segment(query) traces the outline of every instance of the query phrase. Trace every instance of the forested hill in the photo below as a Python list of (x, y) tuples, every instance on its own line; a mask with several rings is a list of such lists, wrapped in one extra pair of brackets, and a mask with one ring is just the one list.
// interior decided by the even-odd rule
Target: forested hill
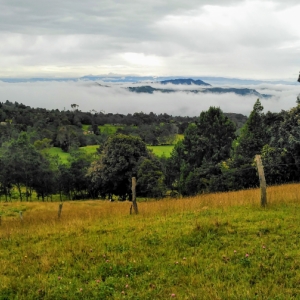
[[(40, 128), (44, 130), (48, 128), (51, 132), (56, 128), (63, 125), (73, 125), (80, 128), (84, 125), (89, 125), (94, 126), (108, 124), (115, 124), (127, 126), (134, 125), (134, 126), (159, 124), (164, 123), (173, 123), (178, 127), (179, 133), (183, 133), (188, 124), (194, 122), (198, 116), (193, 117), (183, 116), (173, 116), (165, 113), (157, 114), (150, 112), (149, 114), (141, 112), (135, 112), (127, 115), (116, 113), (118, 114), (99, 112), (94, 110), (87, 112), (82, 112), (76, 104), (71, 105), (70, 110), (65, 110), (61, 111), (57, 109), (49, 110), (42, 108), (34, 108), (17, 102), (13, 103), (7, 100), (6, 102), (2, 103), (0, 101), (0, 122), (5, 123), (9, 123), (15, 125), (22, 130), (26, 130), (27, 127)], [(225, 113), (237, 126), (239, 128), (246, 122), (247, 117), (241, 114), (231, 113)]]
[[(199, 94), (203, 93), (208, 94), (206, 93), (217, 94), (226, 94), (230, 93), (235, 94), (241, 96), (254, 96), (257, 98), (268, 98), (272, 97), (272, 95), (266, 94), (262, 94), (258, 92), (254, 89), (244, 88), (238, 88), (216, 87), (210, 87), (208, 88), (204, 88), (192, 90), (180, 90), (180, 91), (181, 92)], [(178, 93), (179, 91), (174, 89), (170, 88), (164, 89), (166, 88), (155, 88), (149, 85), (145, 85), (147, 86), (128, 87), (128, 90), (132, 92), (139, 93), (144, 93), (153, 94), (154, 92), (169, 93)]]
[[(108, 127), (103, 125), (113, 125), (113, 132), (117, 132), (130, 135), (139, 136), (146, 144), (151, 145), (172, 144), (177, 134), (183, 134), (189, 124), (194, 123), (198, 117), (176, 116), (169, 115), (165, 113), (160, 114), (137, 112), (125, 115), (121, 114), (106, 113), (94, 111), (84, 112), (79, 109), (78, 105), (72, 104), (69, 110), (49, 110), (42, 108), (34, 108), (17, 102), (13, 103), (7, 100), (4, 104), (0, 102), (0, 147), (5, 142), (22, 131), (30, 132), (31, 136), (32, 142), (45, 140), (46, 144), (58, 147), (67, 152), (73, 147), (103, 144), (111, 133), (107, 131)], [(243, 126), (247, 119), (247, 117), (240, 114), (228, 113), (227, 116), (236, 124), (237, 130)]]
[(172, 79), (168, 80), (164, 80), (159, 82), (162, 84), (167, 84), (184, 85), (192, 85), (207, 86), (211, 86), (211, 85), (201, 80), (185, 79)]

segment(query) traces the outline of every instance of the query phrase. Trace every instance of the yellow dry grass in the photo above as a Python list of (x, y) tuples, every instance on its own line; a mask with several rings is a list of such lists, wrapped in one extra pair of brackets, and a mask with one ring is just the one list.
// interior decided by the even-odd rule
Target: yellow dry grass
[[(58, 202), (24, 202), (0, 203), (0, 210), (4, 215), (2, 218), (2, 233), (7, 230), (10, 232), (20, 230), (34, 226), (38, 235), (38, 231), (45, 232), (45, 227), (50, 227), (52, 232), (56, 228), (60, 230), (66, 229), (70, 230), (74, 227), (86, 226), (96, 220), (101, 220), (102, 224), (116, 223), (116, 220), (124, 221), (129, 214), (131, 202), (114, 202), (89, 200), (87, 201), (70, 201), (64, 202), (63, 207), (61, 220), (58, 220)], [(232, 206), (260, 206), (260, 189), (249, 189), (240, 191), (210, 194), (204, 194), (191, 197), (176, 199), (165, 199), (158, 201), (151, 201), (138, 203), (140, 213), (139, 218), (163, 216), (183, 213), (187, 211), (192, 211), (194, 212), (217, 208), (227, 209)], [(299, 184), (289, 184), (285, 185), (267, 187), (268, 206), (285, 203), (299, 202)], [(13, 217), (9, 216), (5, 217), (5, 211), (17, 206), (25, 208), (23, 223), (17, 214)]]

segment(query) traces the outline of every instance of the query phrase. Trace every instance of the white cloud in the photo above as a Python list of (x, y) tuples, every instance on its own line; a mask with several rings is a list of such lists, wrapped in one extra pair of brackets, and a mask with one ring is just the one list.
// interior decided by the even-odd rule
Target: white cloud
[[(225, 112), (241, 113), (247, 115), (250, 113), (257, 98), (250, 96), (245, 97), (232, 94), (225, 94), (221, 95), (213, 94), (197, 94), (181, 92), (166, 94), (156, 92), (153, 94), (139, 94), (130, 92), (125, 89), (130, 84), (110, 84), (112, 87), (103, 87), (91, 82), (54, 82), (14, 83), (5, 83), (0, 81), (0, 101), (5, 102), (6, 100), (15, 101), (34, 107), (39, 107), (51, 109), (70, 109), (70, 105), (74, 103), (78, 104), (81, 111), (88, 111), (94, 109), (98, 111), (103, 110), (107, 113), (109, 112), (126, 114), (143, 111), (143, 112), (166, 113), (174, 115), (191, 116), (199, 115), (201, 111), (206, 110), (211, 106), (216, 106), (221, 108)], [(266, 94), (270, 93), (275, 96), (270, 99), (261, 99), (263, 105), (266, 111), (278, 112), (282, 110), (288, 110), (296, 105), (296, 99), (299, 90), (298, 86), (265, 84), (251, 87), (256, 89), (260, 92)]]
[(161, 65), (160, 59), (155, 56), (148, 56), (143, 53), (135, 53), (129, 52), (131, 53), (125, 53), (121, 55), (128, 63), (136, 65), (145, 66), (157, 66)]

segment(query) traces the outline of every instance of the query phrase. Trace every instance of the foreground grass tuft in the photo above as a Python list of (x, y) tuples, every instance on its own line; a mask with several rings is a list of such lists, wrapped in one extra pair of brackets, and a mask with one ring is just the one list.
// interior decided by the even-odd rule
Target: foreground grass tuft
[[(298, 184), (268, 188), (269, 204), (266, 209), (259, 208), (259, 191), (255, 190), (199, 196), (185, 199), (172, 199), (159, 201), (139, 203), (140, 215), (129, 215), (130, 202), (85, 201), (69, 202), (64, 203), (61, 220), (57, 219), (58, 203), (0, 203), (2, 222), (0, 229), (0, 299), (213, 299), (299, 299), (300, 261), (298, 246), (300, 241)], [(18, 210), (24, 210), (22, 222), (18, 216)]]

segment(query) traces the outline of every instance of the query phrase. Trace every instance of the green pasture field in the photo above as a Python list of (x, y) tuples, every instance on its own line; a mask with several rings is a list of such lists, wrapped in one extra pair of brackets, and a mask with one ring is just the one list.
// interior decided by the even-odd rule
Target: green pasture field
[(83, 130), (86, 131), (87, 131), (90, 125), (83, 124), (82, 127)]
[(64, 152), (61, 148), (57, 147), (52, 147), (48, 149), (46, 149), (46, 152), (52, 156), (54, 156), (58, 155), (62, 162), (63, 163), (67, 163), (68, 161), (69, 156), (70, 158), (70, 154), (66, 152)]
[[(98, 126), (99, 130), (103, 133), (105, 133), (109, 135), (111, 135), (115, 133), (116, 133), (116, 132), (118, 128), (122, 128), (123, 126), (112, 125), (110, 124), (106, 124), (104, 125), (100, 125)], [(90, 125), (83, 124), (82, 127), (83, 130), (86, 131), (87, 131), (90, 126)]]
[[(174, 147), (174, 145), (165, 145), (161, 146), (147, 146), (147, 148), (153, 150), (154, 155), (160, 156), (165, 155), (166, 157), (170, 157), (171, 152)], [(63, 163), (67, 163), (70, 156), (70, 154), (66, 152), (65, 152), (60, 148), (56, 147), (52, 147), (49, 149), (47, 149), (47, 153), (48, 153), (53, 156), (58, 155)], [(80, 151), (84, 151), (88, 154), (95, 154), (99, 145), (91, 145), (84, 147), (79, 147)]]
[[(158, 146), (147, 146), (147, 148), (152, 150), (154, 154), (160, 157), (164, 155), (169, 158), (174, 147), (174, 145), (160, 145)], [(70, 156), (70, 154), (61, 150), (61, 148), (56, 147), (52, 147), (49, 149), (47, 149), (47, 153), (54, 156), (57, 155), (59, 156), (63, 163), (67, 163)], [(109, 125), (105, 125), (103, 126), (99, 126), (99, 128), (102, 132), (106, 132), (109, 134), (113, 134), (118, 130), (116, 129), (121, 128), (121, 126)], [(90, 145), (88, 146), (78, 148), (82, 151), (84, 151), (88, 154), (95, 154), (99, 145)], [(175, 143), (183, 139), (184, 137), (185, 136), (179, 134), (178, 133), (177, 138)], [(87, 130), (87, 129), (89, 125), (82, 125), (83, 130)]]
[(115, 134), (117, 130), (117, 129), (122, 128), (123, 128), (123, 126), (119, 126), (107, 124), (100, 126), (98, 126), (99, 130), (103, 133), (105, 133), (109, 135)]
[[(65, 152), (60, 148), (56, 147), (52, 147), (48, 149), (47, 148), (47, 153), (53, 156), (58, 155), (63, 163), (67, 163), (69, 158), (70, 158), (70, 153), (66, 152)], [(78, 149), (81, 151), (83, 151), (88, 154), (95, 154), (97, 151), (97, 147), (98, 149), (99, 145), (89, 145), (91, 146), (81, 147)], [(0, 299), (1, 300), (1, 297)]]
[[(0, 299), (17, 299), (21, 300), (42, 299), (174, 299), (300, 299), (300, 265), (299, 242), (300, 233), (299, 194), (299, 184), (268, 188), (268, 208), (259, 207), (260, 195), (259, 190), (254, 190), (206, 195), (183, 199), (175, 199), (138, 203), (140, 215), (129, 215), (131, 202), (85, 201), (64, 202), (60, 220), (57, 215), (58, 203), (43, 203), (39, 202), (25, 203), (0, 203), (1, 224), (0, 229)], [(23, 210), (23, 221), (18, 216), (18, 210)]]
[(159, 146), (147, 146), (148, 149), (152, 150), (155, 155), (159, 157), (163, 156), (170, 157), (172, 151), (174, 147), (174, 145), (161, 145)]
[(85, 151), (85, 153), (90, 154), (95, 154), (97, 152), (97, 148), (99, 148), (99, 145), (89, 145), (87, 146), (78, 148), (81, 150), (79, 151)]
[[(104, 124), (106, 125), (99, 125), (98, 127), (101, 132), (106, 133), (109, 135), (114, 134), (116, 133), (117, 129), (122, 128), (124, 127), (122, 126), (113, 125), (109, 124)], [(177, 134), (177, 138), (175, 143), (183, 139), (184, 137), (184, 135), (182, 134)], [(91, 125), (82, 125), (82, 129), (86, 131), (89, 129), (87, 128)]]

